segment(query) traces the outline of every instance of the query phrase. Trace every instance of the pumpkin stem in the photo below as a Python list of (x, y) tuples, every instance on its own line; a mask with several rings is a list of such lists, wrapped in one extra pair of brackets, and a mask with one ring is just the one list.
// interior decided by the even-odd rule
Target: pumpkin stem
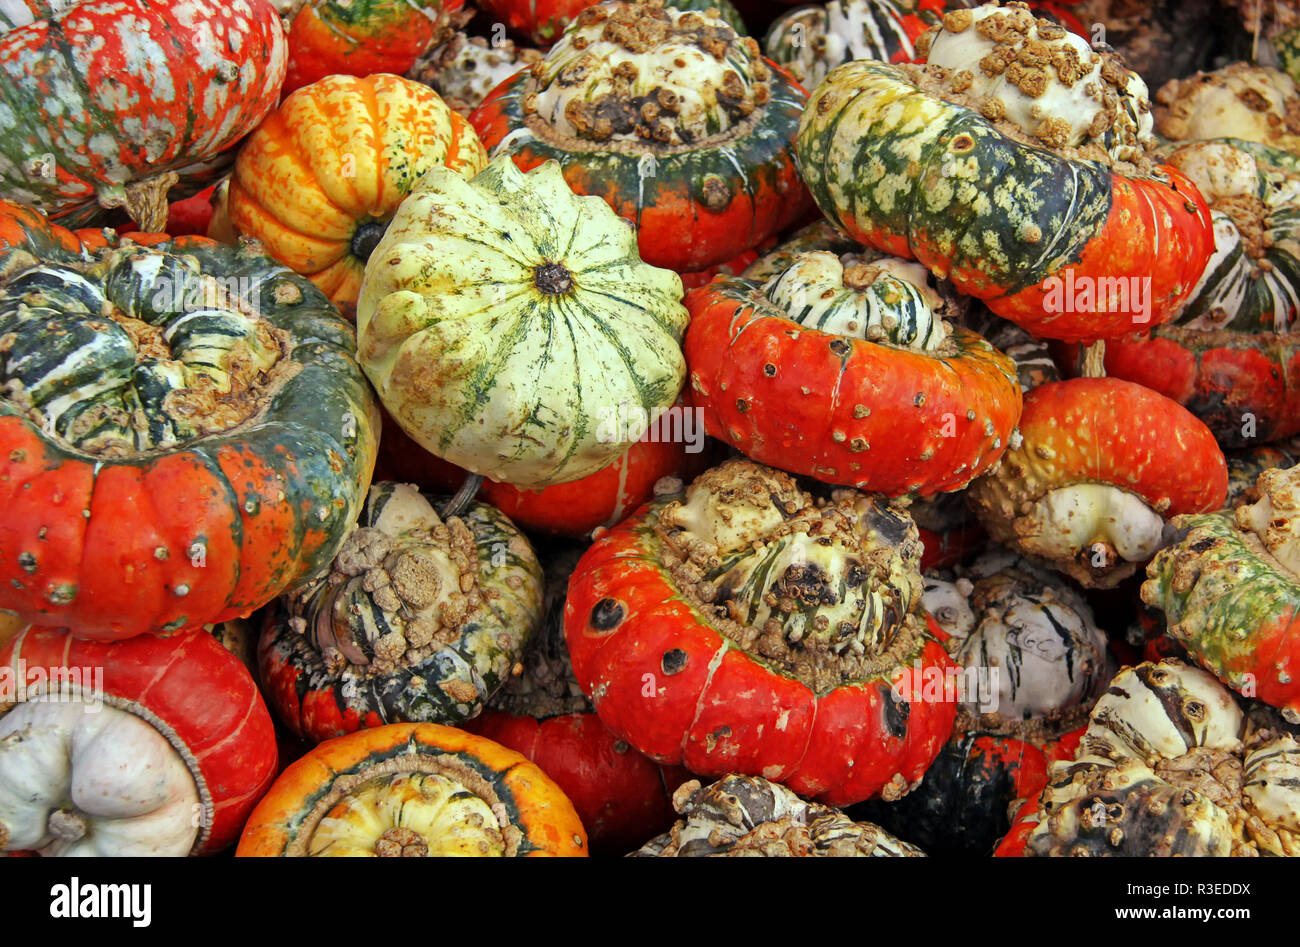
[(459, 516), (469, 505), (473, 501), (479, 490), (484, 479), (482, 475), (474, 474), (469, 474), (457, 491), (439, 512), (444, 519), (454, 516)]
[(1099, 340), (1088, 345), (1085, 349), (1081, 376), (1089, 378), (1097, 378), (1106, 377), (1106, 373), (1104, 361), (1105, 355), (1105, 340)]
[(169, 208), (168, 193), (179, 181), (178, 173), (169, 171), (126, 186), (123, 190), (103, 191), (99, 196), (99, 203), (106, 208), (122, 207), (143, 233), (162, 233), (166, 230)]
[(569, 292), (573, 286), (572, 274), (563, 265), (553, 262), (547, 262), (539, 265), (535, 268), (534, 275), (535, 284), (541, 292), (547, 295), (562, 295)]
[(388, 221), (369, 221), (358, 226), (354, 232), (350, 245), (350, 253), (363, 262), (368, 261), (387, 229)]

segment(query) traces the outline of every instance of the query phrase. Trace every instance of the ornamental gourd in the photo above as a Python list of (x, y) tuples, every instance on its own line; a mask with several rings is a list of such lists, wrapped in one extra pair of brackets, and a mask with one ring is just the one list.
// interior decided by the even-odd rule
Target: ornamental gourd
[(1243, 857), (1300, 855), (1300, 745), (1292, 728), (1254, 707), (1244, 714), (1226, 688), (1205, 671), (1168, 659), (1122, 669), (1097, 703), (1074, 757), (1052, 763), (1049, 785), (1019, 813), (1018, 823), (998, 850), (998, 855), (1056, 856), (1178, 856)]
[(796, 149), (804, 178), (823, 213), (850, 236), (885, 253), (916, 259), (960, 292), (983, 300), (992, 311), (1042, 336), (1074, 341), (1105, 339), (1169, 320), (1189, 296), (1214, 246), (1209, 210), (1194, 186), (1178, 170), (1153, 164), (1147, 153), (1154, 145), (1145, 85), (1109, 53), (1092, 51), (1085, 40), (1019, 6), (986, 6), (944, 14), (943, 25), (918, 41), (928, 65), (890, 65), (863, 60), (840, 66), (814, 91), (801, 120)]
[(998, 467), (971, 484), (967, 496), (991, 537), (1034, 560), (1049, 565), (1088, 587), (1112, 588), (1133, 573), (1161, 547), (1165, 520), (1178, 514), (1221, 509), (1227, 492), (1227, 464), (1209, 429), (1178, 404), (1138, 384), (1111, 378), (1081, 378), (1041, 385), (1028, 392), (1018, 427), (1023, 441), (1006, 453)]
[[(816, 88), (832, 68), (851, 60), (868, 59), (892, 63), (916, 61), (916, 42), (923, 33), (940, 22), (944, 12), (979, 5), (975, 0), (831, 0), (820, 5), (802, 6), (783, 15), (773, 23), (764, 39), (764, 50), (772, 60), (789, 69), (796, 79), (808, 89)], [(1086, 35), (1077, 17), (1057, 3), (1030, 2), (1029, 7), (1037, 13), (1049, 16), (1074, 32)]]
[(1183, 310), (1173, 321), (1153, 329), (1148, 339), (1118, 340), (1106, 348), (1106, 373), (1140, 383), (1176, 400), (1207, 424), (1224, 447), (1239, 447), (1300, 433), (1300, 264), (1300, 169), (1294, 156), (1263, 145), (1229, 141), (1200, 141), (1178, 147), (1167, 160), (1195, 182), (1212, 209), (1217, 247)]
[(287, 70), (283, 92), (287, 95), (326, 76), (339, 75), (363, 77), (381, 73), (405, 74), (421, 55), (451, 35), (453, 16), (463, 5), (463, 0), (306, 0), (301, 2), (289, 25)]
[(641, 255), (646, 262), (681, 272), (699, 271), (732, 259), (797, 220), (810, 204), (794, 164), (793, 140), (807, 94), (786, 73), (761, 59), (757, 43), (711, 15), (645, 3), (601, 3), (584, 11), (542, 60), (496, 88), (470, 118), (492, 155), (509, 154), (523, 170), (556, 159), (575, 192), (602, 196), (618, 214), (635, 222)]
[(287, 45), (278, 13), (268, 0), (177, 0), (86, 0), (37, 11), (50, 16), (0, 34), (0, 121), (8, 130), (0, 147), (0, 198), (29, 204), (68, 224), (85, 224), (102, 215), (100, 207), (123, 206), (144, 231), (160, 230), (166, 221), (166, 189), (177, 179), (169, 174), (216, 155), (250, 132), (275, 105), (285, 74)]
[(500, 857), (587, 856), (586, 834), (569, 800), (540, 769), (517, 753), (484, 738), (436, 723), (407, 723), (362, 730), (321, 744), (285, 769), (248, 819), (235, 856), (239, 857), (414, 857), (437, 856)]
[(693, 315), (684, 346), (690, 369), (689, 397), (703, 412), (707, 431), (756, 460), (829, 482), (897, 496), (959, 489), (993, 465), (1007, 448), (1022, 405), (1015, 364), (974, 333), (948, 324), (957, 303), (940, 295), (923, 266), (872, 252), (839, 257), (825, 250), (791, 255), (789, 264), (762, 283), (723, 277), (689, 293), (686, 304)]
[(1278, 69), (1241, 62), (1235, 62), (1216, 70), (1169, 81), (1158, 90), (1154, 126), (1162, 136), (1175, 142), (1228, 138), (1244, 140), (1295, 153), (1300, 149), (1300, 89), (1293, 78)]
[[(400, 208), (368, 264), (357, 310), (360, 359), (394, 421), (425, 449), (472, 472), (524, 488), (572, 481), (600, 470), (627, 449), (626, 441), (601, 434), (600, 413), (616, 408), (639, 417), (675, 403), (686, 370), (679, 343), (687, 321), (679, 276), (640, 262), (633, 231), (598, 198), (575, 196), (553, 161), (524, 174), (502, 155), (471, 180), (443, 168), (432, 168)], [(639, 439), (647, 424), (633, 423), (626, 436)]]
[(1142, 587), (1142, 601), (1166, 614), (1167, 631), (1193, 658), (1233, 688), (1279, 708), (1290, 722), (1300, 722), (1300, 653), (1294, 644), (1300, 619), (1300, 554), (1295, 537), (1300, 525), (1300, 465), (1285, 469), (1267, 469), (1258, 476), (1256, 498), (1230, 511), (1176, 517), (1172, 521), (1173, 541), (1156, 555), (1147, 568), (1147, 580)]
[(669, 832), (650, 841), (631, 855), (641, 857), (921, 857), (926, 853), (870, 823), (856, 822), (835, 808), (802, 799), (783, 785), (755, 776), (730, 775), (706, 787), (696, 779), (681, 785), (673, 795), (673, 804), (681, 817)]
[(330, 562), (360, 507), (376, 457), (377, 405), (355, 360), (352, 331), (318, 289), (249, 246), (221, 246), (202, 238), (139, 237), (150, 246), (97, 234), (75, 235), (26, 210), (0, 207), (0, 294), (0, 328), (7, 342), (0, 356), (0, 504), (0, 605), (38, 624), (73, 627), (80, 636), (113, 640), (149, 631), (168, 632), (247, 615)]
[(356, 529), (346, 539), (327, 576), (301, 588), (268, 612), (259, 648), (260, 678), (279, 717), (296, 735), (317, 742), (367, 727), (398, 722), (460, 723), (475, 716), (513, 670), (542, 615), (541, 568), (530, 545), (507, 518), (487, 504), (473, 503), (458, 516), (441, 517), (432, 503), (410, 484), (379, 483), (372, 487)]
[(169, 637), (142, 636), (114, 644), (79, 640), (67, 631), (30, 627), (0, 649), (0, 683), (24, 686), (25, 692), (0, 718), (0, 850), (38, 850), (47, 855), (178, 856), (215, 853), (236, 839), (246, 817), (276, 775), (277, 753), (273, 724), (250, 673), (204, 629)]
[(517, 46), (511, 39), (494, 39), (490, 43), (486, 38), (457, 32), (445, 43), (435, 49), (412, 69), (409, 76), (433, 88), (450, 108), (467, 118), (498, 85), (522, 69), (541, 59), (543, 54), (535, 49)]
[(1116, 670), (1108, 657), (1106, 633), (1099, 628), (1086, 601), (1058, 575), (1036, 567), (1006, 550), (993, 548), (952, 581), (939, 576), (926, 576), (924, 605), (948, 636), (945, 645), (961, 669), (958, 716), (953, 733), (917, 789), (895, 803), (870, 803), (867, 817), (923, 846), (930, 853), (988, 854), (1009, 828), (1007, 807), (1014, 800), (1037, 795), (1046, 783), (1049, 761), (1072, 756), (1089, 710)]
[(445, 105), (435, 92), (414, 81), (387, 74), (358, 78), (342, 75), (325, 78), (291, 94), (242, 144), (228, 192), (229, 219), (239, 233), (258, 239), (271, 256), (310, 279), (347, 315), (352, 315), (366, 263), (399, 205), (429, 168), (439, 165), (471, 178), (487, 164), (487, 154), (470, 125)]
[(934, 685), (952, 665), (921, 610), (920, 546), (906, 510), (878, 496), (838, 490), (830, 500), (814, 500), (785, 473), (737, 459), (703, 473), (684, 493), (663, 497), (595, 540), (570, 579), (564, 623), (574, 674), (607, 727), (659, 763), (682, 764), (699, 775), (764, 774), (800, 794), (839, 806), (872, 797), (898, 798), (916, 785), (950, 731), (956, 709)]

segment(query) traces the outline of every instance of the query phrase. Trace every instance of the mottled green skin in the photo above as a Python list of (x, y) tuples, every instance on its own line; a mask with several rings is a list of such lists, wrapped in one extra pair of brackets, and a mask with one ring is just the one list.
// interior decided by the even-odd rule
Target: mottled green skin
[[(41, 431), (11, 399), (0, 400), (0, 417), (24, 417), (27, 440), (72, 474), (79, 464), (92, 468), (95, 480), (115, 466), (132, 466), (147, 474), (161, 457), (182, 457), (193, 479), (174, 485), (175, 496), (151, 498), (156, 508), (194, 502), (210, 490), (224, 505), (230, 536), (194, 538), (235, 552), (238, 566), (220, 570), (237, 584), (220, 614), (198, 614), (185, 610), (161, 628), (151, 628), (149, 616), (100, 613), (90, 599), (94, 582), (115, 582), (112, 576), (82, 575), (81, 596), (68, 601), (39, 599), (41, 575), (24, 576), (17, 593), (5, 592), (2, 606), (27, 614), (39, 610), (48, 625), (58, 621), (78, 627), (89, 637), (103, 633), (122, 638), (124, 629), (169, 631), (246, 615), (296, 584), (328, 567), (362, 504), (375, 462), (379, 424), (378, 404), (355, 358), (355, 332), (316, 286), (269, 258), (251, 241), (231, 247), (195, 238), (151, 245), (150, 250), (182, 256), (200, 271), (237, 290), (238, 302), (287, 334), (288, 360), (296, 369), (268, 391), (267, 400), (249, 419), (226, 431), (183, 441), (170, 448), (113, 456), (86, 454), (58, 435)], [(38, 233), (30, 246), (0, 248), (0, 280), (18, 275), (37, 263), (35, 250), (45, 261), (78, 270), (91, 280), (99, 279), (120, 248), (74, 251), (51, 246)], [(16, 533), (46, 515), (40, 509), (18, 508), (8, 524)], [(272, 528), (277, 529), (274, 548), (255, 547), (245, 530)], [(10, 562), (12, 548), (0, 555), (0, 573), (20, 572)], [(135, 293), (150, 296), (147, 286), (136, 286)]]
[(1300, 615), (1300, 588), (1295, 577), (1274, 566), (1258, 544), (1246, 541), (1254, 535), (1240, 530), (1228, 513), (1176, 516), (1171, 522), (1180, 539), (1160, 551), (1147, 567), (1148, 579), (1142, 587), (1142, 601), (1165, 612), (1169, 632), (1197, 661), (1238, 692), (1256, 685), (1260, 699), (1266, 699), (1264, 673), (1273, 659), (1281, 657), (1274, 629), (1285, 628), (1292, 616)]
[(792, 176), (792, 144), (807, 97), (802, 89), (783, 73), (774, 70), (770, 81), (771, 97), (757, 114), (757, 121), (740, 134), (734, 129), (716, 141), (665, 150), (648, 143), (634, 145), (626, 150), (594, 142), (549, 139), (524, 115), (523, 100), (535, 87), (524, 70), (489, 96), (471, 120), (493, 156), (509, 154), (521, 169), (530, 169), (549, 159), (558, 160), (575, 192), (601, 196), (620, 214), (633, 220), (642, 236), (641, 256), (653, 265), (675, 265), (674, 250), (659, 247), (687, 241), (689, 233), (664, 234), (647, 244), (648, 213), (665, 214), (673, 208), (692, 209), (697, 221), (726, 213), (727, 233), (750, 231), (739, 249), (730, 246), (709, 254), (707, 245), (691, 251), (691, 258), (680, 269), (692, 271), (722, 262), (762, 240), (797, 214), (807, 199)]
[(1097, 163), (1067, 159), (1009, 138), (976, 112), (945, 101), (918, 88), (900, 67), (860, 60), (835, 69), (813, 95), (801, 122), (796, 148), (804, 179), (819, 207), (838, 228), (886, 252), (919, 260), (940, 277), (964, 275), (966, 292), (984, 299), (1010, 294), (1038, 284), (1064, 266), (1079, 261), (1085, 248), (1104, 227), (1111, 209), (1111, 170)]

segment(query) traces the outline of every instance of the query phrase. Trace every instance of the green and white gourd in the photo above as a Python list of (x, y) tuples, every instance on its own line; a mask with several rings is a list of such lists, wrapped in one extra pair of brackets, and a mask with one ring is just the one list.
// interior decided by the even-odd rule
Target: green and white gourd
[(1032, 855), (1201, 856), (1300, 855), (1300, 753), (1291, 733), (1251, 729), (1229, 691), (1209, 673), (1173, 660), (1122, 669), (1095, 706), (1074, 760), (1054, 762), (1025, 853)]
[(0, 357), (0, 375), (8, 398), (38, 415), (45, 431), (85, 452), (114, 456), (171, 447), (192, 438), (228, 428), (242, 408), (233, 403), (225, 413), (203, 409), (205, 401), (255, 392), (260, 380), (285, 354), (286, 336), (257, 314), (249, 296), (249, 281), (205, 276), (192, 258), (130, 245), (108, 253), (93, 279), (72, 267), (53, 264), (32, 267), (6, 284), (0, 294), (0, 338), (7, 339)]
[(1294, 157), (1270, 147), (1228, 140), (1197, 141), (1177, 148), (1168, 160), (1195, 183), (1212, 209), (1216, 249), (1176, 324), (1189, 330), (1227, 330), (1280, 334), (1290, 332), (1300, 313), (1300, 178)]
[[(342, 717), (353, 711), (361, 721), (460, 723), (477, 715), (509, 675), (542, 618), (542, 571), (529, 542), (503, 514), (487, 504), (473, 503), (459, 515), (443, 519), (425, 496), (409, 484), (381, 483), (371, 488), (363, 515), (335, 558), (331, 574), (280, 602), (277, 614), (268, 622), (259, 650), (264, 679), (275, 679), (288, 670), (300, 694), (333, 694)], [(295, 729), (303, 721), (288, 720)]]
[(1114, 671), (1108, 653), (1105, 632), (1097, 626), (1090, 606), (1062, 579), (1004, 549), (994, 549), (972, 564), (967, 575), (952, 581), (926, 576), (923, 603), (950, 637), (946, 645), (955, 662), (965, 670), (966, 691), (961, 695), (962, 709), (973, 715), (995, 713), (1006, 722), (1060, 716), (1095, 699)]
[[(788, 69), (808, 90), (815, 88), (831, 69), (843, 63), (859, 59), (871, 59), (889, 62), (915, 60), (916, 49), (902, 18), (919, 16), (934, 24), (940, 23), (940, 14), (933, 11), (917, 11), (917, 0), (832, 0), (819, 6), (799, 7), (783, 15), (773, 23), (764, 39), (766, 56)], [(971, 6), (973, 1), (949, 0), (947, 7)]]
[(553, 161), (524, 174), (503, 154), (470, 181), (442, 169), (431, 170), (401, 206), (369, 262), (359, 298), (357, 321), (361, 362), (396, 421), (424, 448), (473, 472), (526, 488), (581, 479), (612, 463), (628, 445), (599, 438), (601, 412), (625, 406), (634, 417), (651, 417), (674, 403), (686, 374), (680, 343), (688, 320), (679, 276), (641, 262), (634, 232), (600, 197), (575, 195)]
[(764, 296), (799, 324), (828, 333), (877, 342), (883, 340), (929, 352), (939, 349), (950, 332), (942, 317), (948, 305), (935, 289), (929, 271), (920, 264), (872, 253), (836, 255), (826, 250), (797, 254), (786, 268), (770, 277), (761, 288)]
[(731, 775), (705, 787), (696, 779), (682, 784), (673, 795), (673, 805), (681, 817), (670, 832), (653, 839), (631, 854), (635, 857), (822, 857), (924, 857), (924, 851), (894, 836), (871, 822), (855, 822), (838, 809), (804, 800), (785, 787), (759, 777)]

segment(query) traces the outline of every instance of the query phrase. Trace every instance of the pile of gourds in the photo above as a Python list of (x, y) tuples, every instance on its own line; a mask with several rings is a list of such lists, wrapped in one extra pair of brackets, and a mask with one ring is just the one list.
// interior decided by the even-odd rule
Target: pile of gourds
[(785, 10), (723, 0), (483, 0), (481, 10), (456, 0), (27, 0), (0, 6), (0, 852), (48, 855), (687, 855), (1300, 854), (1300, 446), (1300, 199), (1300, 18), (1212, 0), (1175, 17), (1158, 1), (1116, 20), (1107, 1), (840, 0)]

